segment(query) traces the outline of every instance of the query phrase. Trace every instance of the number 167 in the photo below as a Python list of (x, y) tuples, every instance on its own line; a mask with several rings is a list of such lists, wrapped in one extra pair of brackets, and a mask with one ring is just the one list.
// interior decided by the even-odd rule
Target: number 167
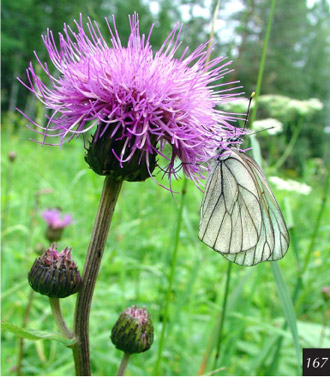
[(314, 359), (310, 358), (307, 358), (307, 368), (309, 368), (311, 367), (315, 369), (318, 368), (323, 368), (324, 364), (325, 365), (329, 358), (325, 357), (321, 358), (318, 357)]

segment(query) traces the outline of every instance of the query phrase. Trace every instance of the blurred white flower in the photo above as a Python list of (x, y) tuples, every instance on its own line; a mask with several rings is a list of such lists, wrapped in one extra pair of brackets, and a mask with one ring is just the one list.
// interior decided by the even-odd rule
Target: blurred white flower
[(318, 99), (316, 98), (312, 98), (304, 102), (307, 102), (309, 107), (314, 110), (316, 111), (320, 111), (323, 110), (324, 106), (322, 102)]
[[(224, 102), (221, 106), (221, 109), (227, 112), (231, 112), (235, 113), (246, 114), (248, 107), (249, 101), (250, 100), (246, 98), (242, 98), (234, 99), (232, 97), (230, 102), (225, 102), (224, 98)], [(254, 103), (252, 100), (250, 108), (252, 109), (254, 105)]]
[(304, 183), (300, 183), (294, 180), (289, 179), (285, 180), (279, 177), (273, 176), (269, 178), (270, 183), (271, 182), (280, 190), (294, 191), (295, 192), (303, 195), (307, 195), (311, 192), (312, 188)]
[(289, 99), (288, 105), (289, 111), (292, 111), (297, 113), (301, 115), (306, 115), (311, 114), (317, 111), (319, 111), (323, 109), (323, 104), (319, 99), (315, 98), (310, 98), (312, 99), (304, 100)]
[(316, 98), (312, 98), (305, 100), (292, 99), (292, 98), (280, 95), (270, 95), (261, 95), (259, 98), (259, 103), (264, 106), (272, 117), (283, 119), (288, 119), (288, 115), (300, 115), (302, 116), (311, 115), (316, 112), (322, 110), (324, 106), (320, 100)]
[(283, 123), (277, 120), (278, 119), (270, 118), (254, 121), (253, 126), (253, 130), (257, 131), (262, 130), (264, 130), (269, 133), (267, 134), (274, 135), (283, 131)]

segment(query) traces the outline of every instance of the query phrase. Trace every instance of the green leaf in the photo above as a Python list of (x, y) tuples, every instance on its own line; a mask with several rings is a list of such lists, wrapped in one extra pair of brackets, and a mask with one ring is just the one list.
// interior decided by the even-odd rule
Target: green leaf
[(297, 327), (297, 323), (295, 315), (294, 309), (288, 288), (284, 279), (282, 272), (278, 263), (272, 261), (271, 266), (275, 281), (278, 293), (282, 306), (289, 328), (290, 328), (296, 352), (298, 368), (300, 375), (301, 363), (301, 351)]
[(44, 331), (31, 329), (25, 329), (15, 325), (7, 321), (1, 321), (1, 325), (2, 329), (8, 330), (18, 336), (25, 338), (29, 340), (44, 340), (46, 339), (59, 341), (67, 346), (71, 346), (76, 342), (75, 339), (69, 339), (57, 333), (53, 332)]

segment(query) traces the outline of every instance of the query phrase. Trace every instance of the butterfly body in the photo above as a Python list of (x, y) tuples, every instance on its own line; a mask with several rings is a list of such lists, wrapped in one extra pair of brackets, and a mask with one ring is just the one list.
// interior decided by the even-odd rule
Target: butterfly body
[(215, 165), (208, 178), (201, 207), (201, 217), (199, 229), (199, 239), (231, 261), (243, 266), (252, 266), (263, 261), (271, 261), (281, 259), (285, 254), (289, 245), (289, 237), (283, 216), (276, 200), (261, 169), (254, 160), (233, 146), (229, 151), (218, 151), (220, 156), (215, 160)]

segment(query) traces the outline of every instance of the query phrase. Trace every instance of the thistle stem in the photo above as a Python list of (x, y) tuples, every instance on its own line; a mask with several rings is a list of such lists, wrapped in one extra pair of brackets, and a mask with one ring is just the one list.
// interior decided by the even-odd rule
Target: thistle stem
[(229, 262), (227, 272), (225, 289), (224, 296), (221, 313), (219, 317), (219, 329), (217, 343), (216, 348), (216, 352), (213, 367), (213, 369), (216, 369), (217, 363), (220, 355), (223, 336), (223, 331), (227, 308), (227, 302), (229, 290), (231, 273), (232, 263), (233, 262)]
[(53, 316), (56, 323), (59, 329), (64, 336), (70, 339), (74, 337), (73, 333), (70, 331), (66, 324), (62, 315), (59, 299), (57, 298), (49, 298)]
[(114, 210), (123, 181), (114, 181), (106, 176), (104, 183), (99, 205), (85, 262), (82, 279), (82, 286), (78, 295), (75, 314), (75, 321), (74, 332), (77, 342), (73, 347), (73, 351), (76, 371), (76, 375), (91, 376), (89, 344), (89, 318), (92, 299), (99, 269)]
[(117, 373), (117, 376), (123, 376), (125, 372), (126, 368), (128, 364), (129, 359), (131, 355), (130, 353), (124, 353), (120, 366)]

